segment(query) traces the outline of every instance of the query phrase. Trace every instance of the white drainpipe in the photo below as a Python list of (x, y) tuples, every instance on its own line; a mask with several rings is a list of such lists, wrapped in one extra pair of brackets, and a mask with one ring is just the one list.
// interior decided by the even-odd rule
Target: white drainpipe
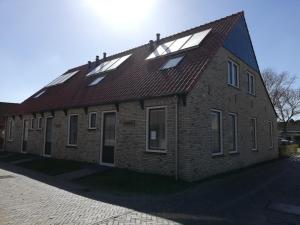
[(178, 166), (178, 105), (179, 101), (178, 100), (178, 96), (175, 96), (176, 101), (175, 106), (175, 179), (178, 180), (178, 178), (179, 174), (178, 176), (179, 171)]

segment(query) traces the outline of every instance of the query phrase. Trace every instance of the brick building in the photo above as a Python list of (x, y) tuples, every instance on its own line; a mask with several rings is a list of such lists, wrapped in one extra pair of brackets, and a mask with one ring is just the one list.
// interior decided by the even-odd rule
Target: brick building
[(6, 127), (8, 115), (10, 115), (14, 113), (14, 111), (15, 107), (19, 104), (12, 103), (0, 102), (0, 151), (3, 150), (4, 150), (5, 141), (6, 131)]
[(7, 140), (6, 150), (31, 153), (50, 157), (86, 161), (144, 172), (168, 175), (191, 181), (278, 157), (277, 140), (276, 115), (261, 77), (243, 11), (213, 22), (164, 38), (157, 35), (155, 41), (111, 56), (104, 54), (102, 58), (96, 57), (95, 61), (69, 70), (23, 102), (18, 108), (18, 112), (9, 118), (8, 123), (11, 135)]

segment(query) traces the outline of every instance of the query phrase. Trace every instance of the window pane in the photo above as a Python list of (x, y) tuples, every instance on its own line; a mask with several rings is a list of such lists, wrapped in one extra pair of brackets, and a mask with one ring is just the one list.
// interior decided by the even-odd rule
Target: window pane
[(76, 145), (77, 143), (78, 124), (78, 116), (76, 115), (72, 115), (71, 117), (70, 115), (69, 128), (69, 144)]
[(212, 152), (213, 154), (217, 153), (221, 153), (221, 135), (220, 112), (211, 112), (211, 126), (212, 144)]
[(255, 119), (251, 119), (251, 145), (252, 149), (256, 149), (256, 121)]
[(238, 68), (236, 64), (233, 64), (233, 84), (236, 86), (238, 86)]
[(237, 151), (236, 146), (237, 137), (236, 136), (236, 116), (232, 114), (230, 114), (229, 117), (229, 128), (228, 132), (229, 142), (229, 151), (233, 151), (231, 152)]
[(232, 68), (232, 62), (228, 61), (228, 82), (229, 84), (233, 84)]
[(9, 140), (12, 140), (13, 134), (13, 128), (14, 124), (13, 126), (13, 120), (10, 120), (9, 123)]
[(159, 108), (161, 109), (150, 109), (149, 112), (149, 125), (148, 123), (149, 128), (148, 133), (148, 137), (149, 149), (166, 149), (166, 144), (167, 146), (166, 139), (166, 120), (165, 122), (166, 117), (166, 113), (164, 108)]
[(273, 141), (272, 128), (272, 124), (273, 123), (269, 122), (269, 146), (272, 147), (273, 147)]
[(91, 113), (90, 116), (90, 128), (96, 128), (96, 113)]
[(107, 113), (106, 115), (105, 113), (104, 130), (105, 134), (105, 138), (104, 142), (105, 146), (114, 146), (115, 144), (115, 119), (116, 121), (115, 113)]

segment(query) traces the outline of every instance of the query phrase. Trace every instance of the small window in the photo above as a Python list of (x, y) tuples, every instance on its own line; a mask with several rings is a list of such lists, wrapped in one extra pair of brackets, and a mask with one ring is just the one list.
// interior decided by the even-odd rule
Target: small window
[(218, 155), (223, 154), (222, 137), (222, 112), (218, 110), (211, 110), (211, 149), (212, 155)]
[(74, 114), (69, 116), (68, 131), (68, 145), (75, 146), (77, 145), (78, 127), (78, 115), (74, 115)]
[(232, 61), (228, 61), (228, 84), (233, 85), (231, 86), (239, 87), (239, 68), (237, 64)]
[(249, 73), (247, 73), (248, 87), (248, 93), (254, 95), (255, 95), (255, 80), (254, 75), (253, 75)]
[(272, 148), (273, 148), (273, 125), (271, 121), (268, 122), (268, 127), (269, 141), (269, 147)]
[(179, 63), (183, 58), (183, 56), (181, 56), (179, 57), (173, 58), (168, 60), (161, 69), (163, 70), (166, 69), (172, 68), (178, 65)]
[(35, 128), (36, 119), (34, 118), (31, 119), (30, 129), (32, 130), (36, 129)]
[(37, 98), (44, 94), (46, 91), (45, 90), (38, 93), (38, 94), (33, 97), (36, 98)]
[(43, 118), (41, 117), (38, 118), (37, 129), (42, 129), (42, 124)]
[(229, 151), (230, 153), (234, 153), (238, 151), (237, 146), (237, 114), (233, 113), (230, 113), (229, 116), (229, 127), (228, 131), (229, 145)]
[(101, 76), (103, 77), (99, 77), (97, 78), (88, 85), (90, 86), (94, 86), (101, 82), (101, 80), (105, 77)]
[(96, 129), (96, 123), (97, 113), (95, 112), (91, 112), (89, 115), (89, 129)]
[(13, 140), (13, 135), (14, 125), (14, 121), (15, 120), (11, 119), (9, 121), (9, 125), (8, 129), (9, 127), (8, 132), (8, 140), (11, 141)]
[(251, 139), (251, 146), (252, 150), (257, 150), (257, 133), (256, 122), (256, 118), (252, 118), (250, 122)]
[(148, 108), (147, 110), (148, 114), (147, 119), (148, 122), (147, 127), (148, 125), (147, 134), (147, 150), (150, 151), (166, 151), (167, 147), (167, 142), (166, 115), (166, 107), (156, 107), (152, 108)]

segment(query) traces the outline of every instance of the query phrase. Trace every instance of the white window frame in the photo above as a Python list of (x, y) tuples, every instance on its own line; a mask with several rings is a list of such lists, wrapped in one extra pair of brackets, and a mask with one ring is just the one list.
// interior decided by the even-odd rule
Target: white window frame
[[(239, 88), (240, 78), (239, 80), (240, 74), (239, 69), (240, 71), (239, 64), (230, 59), (228, 59), (227, 62), (227, 84), (233, 87)], [(237, 85), (235, 85), (231, 83), (230, 82), (230, 76), (231, 76), (229, 68), (229, 61), (231, 64), (231, 70), (232, 72), (235, 64), (237, 67)], [(233, 78), (232, 79), (233, 81)]]
[(77, 126), (77, 144), (70, 144), (70, 118), (73, 116), (77, 116), (78, 120), (77, 123), (79, 122), (79, 115), (74, 113), (73, 114), (69, 114), (68, 117), (68, 128), (67, 132), (68, 130), (67, 135), (67, 146), (74, 146), (74, 147), (78, 146), (78, 138), (79, 128), (78, 123)]
[(269, 141), (271, 141), (271, 145), (268, 146), (270, 147), (268, 148), (273, 149), (274, 145), (273, 136), (273, 123), (270, 121), (268, 121), (268, 133), (270, 136), (271, 140)]
[(8, 141), (11, 142), (13, 141), (13, 133), (14, 121), (11, 117), (8, 121), (8, 130), (9, 128), (8, 133)]
[[(168, 134), (167, 136), (168, 127), (167, 123), (168, 113), (167, 106), (154, 106), (150, 107), (147, 107), (146, 112), (146, 152), (166, 153), (168, 150)], [(149, 135), (149, 111), (152, 109), (164, 109), (165, 111), (165, 131), (166, 145), (166, 149), (158, 150), (160, 149), (149, 149), (149, 139), (148, 141)]]
[(229, 153), (238, 153), (238, 117), (237, 113), (231, 113), (233, 112), (229, 113), (228, 112), (229, 116), (234, 116), (235, 124), (235, 135), (234, 133), (235, 137), (234, 135), (235, 141), (235, 150), (233, 151), (229, 151)]
[(37, 130), (41, 130), (42, 128), (42, 121), (43, 117), (38, 117), (37, 120)]
[[(255, 79), (255, 77), (252, 73), (248, 72), (247, 73), (248, 89), (248, 94), (255, 96), (256, 95), (256, 91), (255, 84), (256, 86), (255, 82), (256, 84)], [(253, 79), (253, 90), (251, 90), (251, 84), (250, 80), (251, 76)]]
[[(88, 122), (88, 128), (89, 130), (93, 130), (97, 129), (97, 112), (91, 112), (89, 113)], [(91, 124), (91, 117), (93, 114), (96, 115), (96, 122), (95, 127), (92, 127)]]
[[(211, 109), (210, 112), (210, 117), (211, 117), (211, 113), (214, 112), (215, 112), (219, 113), (220, 117), (220, 125), (219, 123), (220, 129), (220, 134), (219, 132), (220, 138), (220, 151), (217, 153), (213, 153), (211, 148), (211, 152), (212, 156), (217, 156), (222, 155), (224, 154), (223, 147), (223, 120), (222, 111), (217, 109)], [(211, 118), (210, 119), (210, 133), (211, 131)]]
[[(257, 151), (258, 150), (257, 145), (257, 118), (253, 117), (249, 120), (251, 121), (251, 126), (252, 124), (252, 120), (254, 120), (255, 132), (255, 138), (254, 136), (255, 140), (255, 148), (253, 148), (252, 144), (253, 144), (251, 141), (251, 150), (253, 151)], [(252, 133), (251, 135), (251, 140), (252, 138)]]

